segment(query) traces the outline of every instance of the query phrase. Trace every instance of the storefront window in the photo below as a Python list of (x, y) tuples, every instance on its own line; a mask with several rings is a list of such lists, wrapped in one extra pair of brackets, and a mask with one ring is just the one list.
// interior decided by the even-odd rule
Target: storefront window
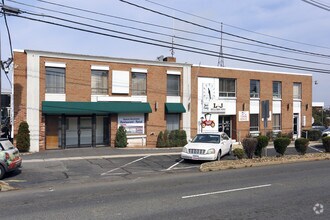
[(179, 130), (180, 126), (180, 114), (167, 114), (166, 116), (167, 130), (170, 131), (175, 130)]

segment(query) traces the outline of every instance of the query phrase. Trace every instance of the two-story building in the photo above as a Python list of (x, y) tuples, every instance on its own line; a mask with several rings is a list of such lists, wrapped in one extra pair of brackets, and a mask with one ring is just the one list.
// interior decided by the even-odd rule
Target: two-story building
[[(302, 129), (311, 127), (312, 79), (311, 75), (268, 72), (201, 66), (183, 63), (176, 63), (175, 58), (169, 57), (161, 61), (116, 58), (29, 50), (15, 50), (14, 55), (14, 134), (16, 134), (21, 121), (26, 120), (30, 126), (31, 144), (31, 151), (102, 145), (113, 146), (117, 129), (121, 125), (125, 126), (128, 137), (128, 147), (155, 147), (159, 131), (182, 129), (186, 131), (188, 140), (198, 132), (211, 131), (225, 131), (234, 139), (240, 140), (249, 134), (254, 135), (270, 131), (293, 132), (295, 137), (299, 137)], [(269, 104), (268, 126), (264, 127), (261, 115), (261, 103), (267, 100)]]

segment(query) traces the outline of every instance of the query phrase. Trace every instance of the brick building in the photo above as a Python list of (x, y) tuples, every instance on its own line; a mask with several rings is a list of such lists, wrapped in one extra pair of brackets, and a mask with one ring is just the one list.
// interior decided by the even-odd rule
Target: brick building
[[(114, 146), (115, 134), (119, 125), (124, 125), (127, 131), (129, 147), (155, 147), (158, 133), (165, 130), (185, 129), (188, 139), (201, 131), (225, 131), (234, 139), (240, 140), (249, 134), (257, 134), (272, 131), (292, 132), (299, 138), (301, 130), (310, 128), (312, 119), (312, 75), (266, 72), (191, 65), (191, 64), (176, 63), (175, 58), (167, 58), (162, 61), (154, 61), (116, 58), (27, 50), (22, 51), (16, 50), (14, 54), (14, 134), (17, 133), (19, 123), (24, 119), (29, 123), (31, 134), (31, 151), (76, 147), (104, 145)], [(269, 112), (268, 125), (265, 130), (261, 117), (261, 101), (269, 100)]]

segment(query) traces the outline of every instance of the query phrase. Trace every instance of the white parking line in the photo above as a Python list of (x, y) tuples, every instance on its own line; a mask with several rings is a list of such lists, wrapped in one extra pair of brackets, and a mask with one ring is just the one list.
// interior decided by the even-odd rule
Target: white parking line
[(259, 188), (268, 187), (272, 185), (270, 184), (266, 184), (264, 185), (260, 185), (247, 187), (241, 188), (232, 189), (221, 191), (205, 193), (192, 195), (187, 196), (183, 196), (182, 199), (191, 198), (199, 197), (204, 196), (218, 194), (226, 193), (231, 192), (247, 190)]
[(142, 160), (150, 156), (151, 155), (146, 155), (148, 156), (145, 156), (141, 158), (135, 160), (121, 166), (113, 169), (104, 173), (100, 174), (103, 176), (104, 175), (110, 175), (108, 174), (114, 171), (118, 170), (134, 163)]
[(316, 151), (324, 153), (323, 152), (323, 151), (318, 149), (311, 146), (307, 146), (310, 148)]
[(166, 169), (167, 171), (172, 169), (172, 168), (176, 166), (185, 160), (183, 159), (181, 159), (181, 160), (173, 165)]

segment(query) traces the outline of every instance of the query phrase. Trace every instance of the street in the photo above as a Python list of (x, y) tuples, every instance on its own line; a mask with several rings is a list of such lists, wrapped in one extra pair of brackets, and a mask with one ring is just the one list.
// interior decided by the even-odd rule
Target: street
[(34, 188), (1, 193), (0, 201), (1, 205), (1, 219), (116, 219), (248, 219), (328, 219), (330, 203), (330, 194), (327, 188), (330, 184), (329, 170), (329, 161), (311, 162), (252, 168), (203, 173), (198, 172), (166, 173), (162, 175), (157, 175), (118, 180), (113, 182), (109, 179), (81, 184), (73, 183), (59, 184), (52, 187)]

